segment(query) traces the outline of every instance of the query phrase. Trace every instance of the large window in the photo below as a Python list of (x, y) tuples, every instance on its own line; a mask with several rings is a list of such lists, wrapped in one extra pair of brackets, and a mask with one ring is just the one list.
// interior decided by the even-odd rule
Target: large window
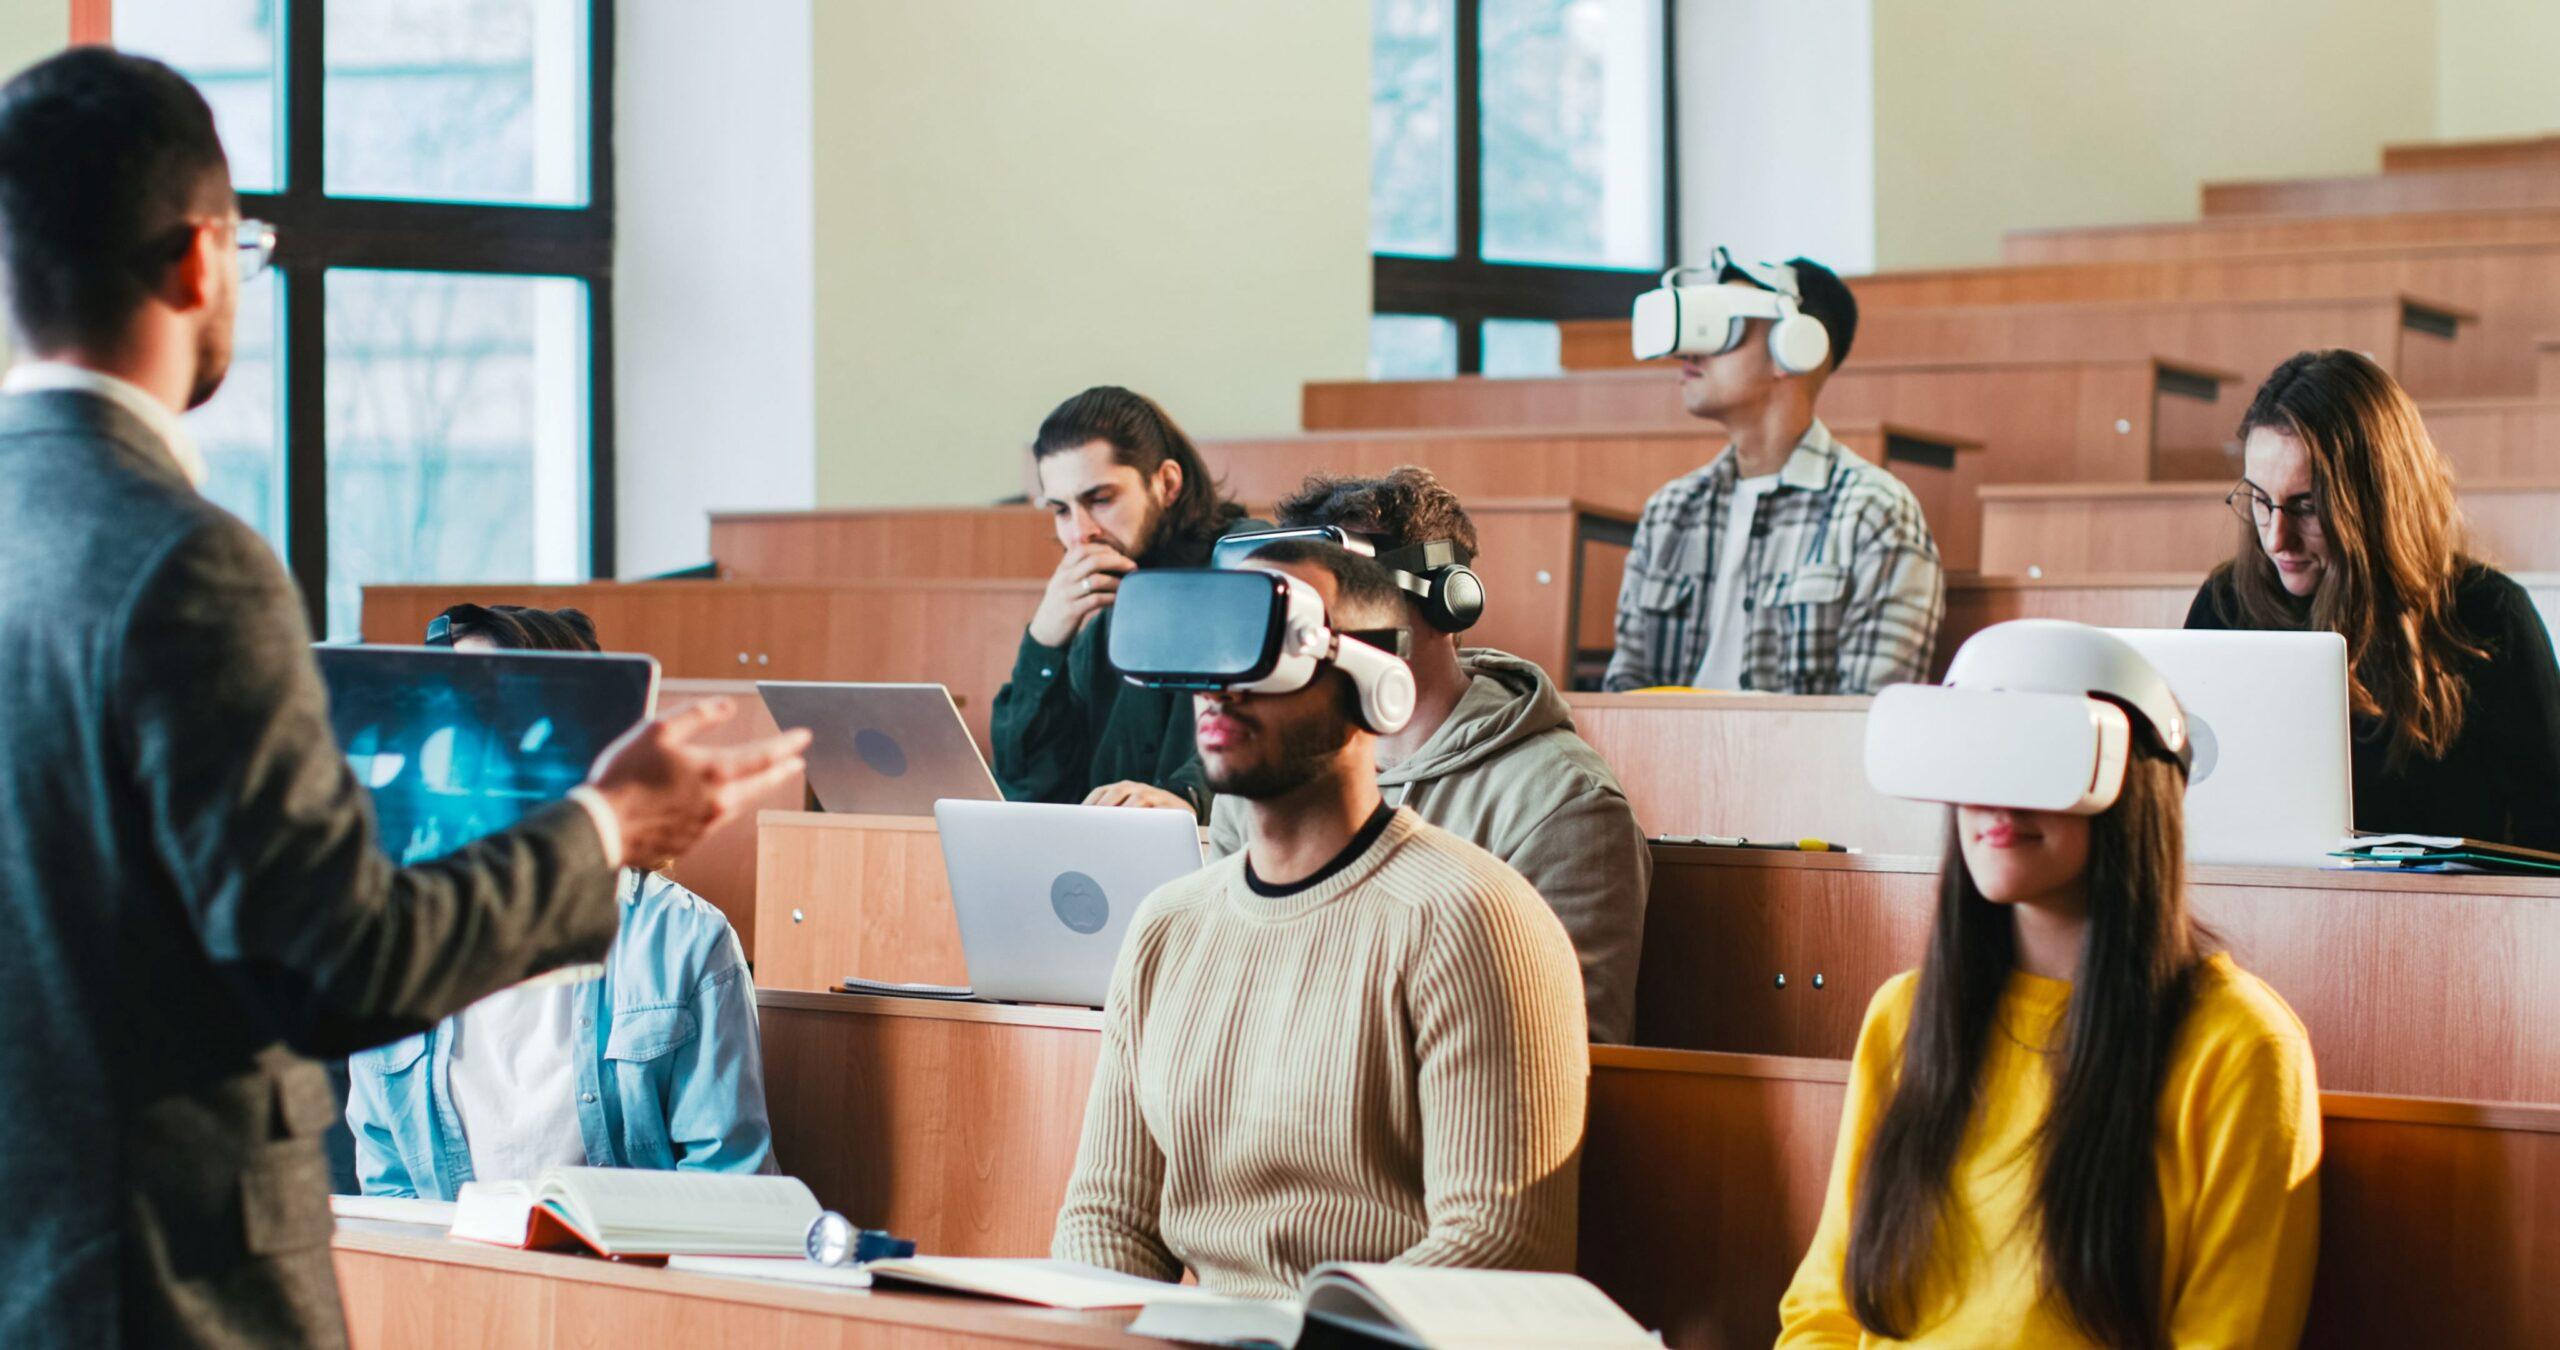
[(280, 232), (275, 270), (243, 292), (233, 370), (220, 395), (190, 417), (212, 469), (206, 491), (274, 541), (303, 589), (316, 628), (333, 638), (356, 636), (363, 585), (407, 581), (570, 581), (611, 574), (610, 259), (612, 238), (610, 0), (112, 0), (112, 37), (121, 48), (167, 60), (194, 80), (215, 109), (246, 215), (271, 221)]
[(1558, 319), (1617, 317), (1664, 269), (1677, 226), (1671, 184), (1670, 0), (1373, 0), (1372, 227), (1376, 295), (1371, 364), (1373, 377), (1543, 373), (1555, 369)]

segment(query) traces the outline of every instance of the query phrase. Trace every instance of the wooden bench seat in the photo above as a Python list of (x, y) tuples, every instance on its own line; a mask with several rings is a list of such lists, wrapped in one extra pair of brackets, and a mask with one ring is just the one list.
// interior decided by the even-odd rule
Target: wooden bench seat
[(2204, 217), (2329, 216), (2430, 211), (2560, 207), (2560, 174), (2547, 164), (2517, 166), (2492, 164), (2406, 170), (2381, 174), (2205, 183), (2200, 191), (2200, 207)]
[[(2405, 294), (2345, 298), (2140, 301), (2069, 304), (1987, 305), (1885, 309), (1863, 316), (1846, 373), (1872, 361), (1887, 364), (1947, 360), (2121, 360), (2163, 354), (2257, 378), (2305, 347), (2345, 347), (2370, 353), (2418, 398), (2462, 390), (2461, 367), (2473, 359), (2472, 314), (2455, 305)], [(1572, 371), (1634, 367), (1625, 319), (1572, 321), (1561, 325), (1563, 365)]]

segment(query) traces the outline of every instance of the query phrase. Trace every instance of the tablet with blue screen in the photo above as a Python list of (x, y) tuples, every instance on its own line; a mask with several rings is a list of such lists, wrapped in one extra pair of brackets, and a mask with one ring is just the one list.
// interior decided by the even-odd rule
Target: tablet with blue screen
[(438, 858), (558, 801), (585, 780), (602, 750), (652, 713), (659, 672), (653, 658), (633, 655), (323, 645), (314, 649), (329, 694), (331, 725), (353, 771), (372, 796), (382, 847), (400, 865)]

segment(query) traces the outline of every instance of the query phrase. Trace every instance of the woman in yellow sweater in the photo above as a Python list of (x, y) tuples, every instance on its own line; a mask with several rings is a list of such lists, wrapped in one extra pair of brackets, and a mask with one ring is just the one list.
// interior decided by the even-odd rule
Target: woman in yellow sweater
[(2320, 1106), (2306, 1033), (2282, 998), (2219, 951), (2185, 907), (2182, 808), (2189, 755), (2185, 720), (2161, 675), (2127, 644), (2081, 625), (2026, 620), (1985, 629), (1957, 653), (1946, 687), (1895, 686), (1871, 713), (1867, 763), (1879, 791), (1954, 804), (1933, 937), (1921, 968), (1893, 978), (1875, 995), (1859, 1037), (1824, 1214), (1781, 1308), (1781, 1346), (2275, 1347), (2298, 1341), (2316, 1257)]

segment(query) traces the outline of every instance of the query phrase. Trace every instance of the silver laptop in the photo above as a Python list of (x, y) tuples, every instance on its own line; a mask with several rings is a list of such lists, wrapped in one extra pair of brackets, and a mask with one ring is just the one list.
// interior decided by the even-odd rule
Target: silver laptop
[(829, 813), (907, 816), (932, 815), (937, 799), (998, 800), (1002, 795), (948, 692), (941, 684), (758, 682), (759, 692), (780, 729), (808, 728), (814, 736), (805, 757), (808, 781), (822, 808)]
[(1199, 869), (1203, 861), (1197, 822), (1189, 812), (1160, 809), (944, 800), (934, 808), (972, 991), (983, 1000), (1101, 1007), (1130, 916), (1145, 897), (1160, 886)]
[(2109, 631), (2133, 645), (2164, 674), (2189, 718), (2195, 753), (2184, 815), (2189, 859), (2200, 863), (2321, 866), (2352, 828), (2353, 808), (2345, 642), (2337, 634), (2116, 629)]

